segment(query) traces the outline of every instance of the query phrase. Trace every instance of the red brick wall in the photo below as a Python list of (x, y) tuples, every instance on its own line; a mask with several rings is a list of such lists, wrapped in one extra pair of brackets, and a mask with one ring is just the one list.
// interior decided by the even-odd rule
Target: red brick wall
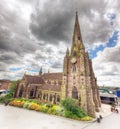
[(2, 89), (7, 90), (8, 90), (11, 82), (8, 80), (0, 80), (0, 90), (4, 90)]

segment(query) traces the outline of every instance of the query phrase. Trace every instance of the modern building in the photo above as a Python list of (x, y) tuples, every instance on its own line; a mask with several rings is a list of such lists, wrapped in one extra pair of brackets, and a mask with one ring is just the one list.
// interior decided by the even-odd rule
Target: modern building
[(41, 68), (38, 76), (33, 76), (24, 74), (24, 75), (21, 81), (17, 86), (17, 91), (16, 89), (15, 97), (22, 97), (36, 99), (39, 101), (43, 101), (47, 103), (50, 103), (59, 104), (59, 103), (61, 99), (65, 99), (67, 97), (75, 99), (78, 103), (79, 107), (85, 111), (91, 116), (95, 117), (95, 111), (99, 111), (99, 107), (101, 106), (101, 103), (99, 95), (97, 83), (97, 79), (95, 77), (92, 66), (92, 62), (90, 58), (89, 57), (88, 52), (85, 51), (85, 46), (84, 46), (81, 34), (80, 27), (78, 19), (78, 15), (76, 11), (75, 23), (71, 49), (71, 51), (67, 48), (63, 63), (63, 72), (59, 73), (42, 73), (42, 68)]
[(100, 92), (100, 95), (101, 103), (110, 104), (115, 104), (117, 99), (118, 99), (116, 95), (111, 93), (103, 92), (105, 93)]

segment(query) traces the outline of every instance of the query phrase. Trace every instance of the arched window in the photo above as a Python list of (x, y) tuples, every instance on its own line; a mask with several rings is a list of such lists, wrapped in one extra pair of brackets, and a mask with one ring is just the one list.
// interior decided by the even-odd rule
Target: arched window
[(23, 89), (23, 85), (22, 85), (19, 92), (19, 97), (22, 97), (24, 88)]
[(49, 100), (52, 101), (52, 95), (50, 94)]
[(78, 99), (78, 92), (76, 87), (73, 87), (72, 92), (72, 98), (77, 99)]
[(54, 81), (55, 86), (56, 85), (56, 81)]
[(57, 102), (60, 102), (60, 97), (61, 96), (57, 95)]
[(76, 72), (76, 66), (73, 66), (73, 72)]
[(34, 93), (34, 89), (31, 89), (30, 92), (30, 97), (33, 97)]
[(46, 94), (46, 99), (48, 102), (48, 94)]
[(77, 52), (75, 50), (73, 53), (73, 56), (77, 56)]
[(38, 99), (39, 97), (41, 101), (42, 97), (42, 92), (40, 91), (38, 95)]
[(44, 93), (43, 98), (45, 101), (45, 95)]

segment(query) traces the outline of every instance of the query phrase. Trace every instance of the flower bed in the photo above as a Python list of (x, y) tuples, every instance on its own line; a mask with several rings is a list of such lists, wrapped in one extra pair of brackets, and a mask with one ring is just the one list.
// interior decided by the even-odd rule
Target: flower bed
[(36, 102), (38, 101), (25, 99), (21, 98), (23, 99), (15, 99), (9, 102), (9, 105), (18, 107), (22, 108), (26, 108), (26, 109), (38, 111), (50, 114), (62, 116), (69, 118), (75, 119), (77, 120), (88, 121), (92, 121), (92, 118), (87, 115), (82, 116), (82, 117), (72, 113), (72, 112), (65, 109), (63, 107), (49, 104), (44, 104), (42, 103), (40, 104)]
[[(59, 106), (53, 105), (42, 104), (38, 104), (37, 102), (30, 100), (19, 99), (15, 99), (9, 102), (10, 107), (11, 106), (14, 106), (22, 108), (20, 107), (25, 108), (26, 108), (30, 110), (33, 110), (42, 112), (50, 114), (55, 114), (53, 115), (58, 114), (59, 111), (60, 113), (60, 109)], [(59, 110), (57, 112), (57, 106)]]

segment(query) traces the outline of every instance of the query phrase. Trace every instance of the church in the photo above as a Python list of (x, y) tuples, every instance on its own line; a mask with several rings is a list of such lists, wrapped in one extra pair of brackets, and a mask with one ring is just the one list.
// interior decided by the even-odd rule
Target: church
[(85, 47), (83, 43), (80, 28), (77, 11), (76, 13), (74, 29), (72, 41), (71, 50), (70, 51), (67, 47), (65, 58), (64, 56), (63, 65), (63, 72), (59, 73), (53, 73), (47, 72), (49, 73), (43, 73), (42, 70), (42, 66), (39, 73), (40, 74), (32, 76), (24, 74), (24, 75), (20, 82), (17, 86), (15, 94), (15, 97), (19, 98), (21, 97), (33, 99), (37, 99), (40, 102), (42, 102), (54, 104), (59, 104), (61, 100), (65, 99), (66, 98), (71, 98), (75, 99), (78, 104), (80, 108), (87, 112), (89, 116), (95, 117), (95, 112), (97, 111), (98, 112), (101, 105), (101, 103), (98, 89), (97, 80), (94, 74), (94, 72), (92, 66), (92, 62), (90, 58), (89, 57), (88, 52), (85, 51)]

